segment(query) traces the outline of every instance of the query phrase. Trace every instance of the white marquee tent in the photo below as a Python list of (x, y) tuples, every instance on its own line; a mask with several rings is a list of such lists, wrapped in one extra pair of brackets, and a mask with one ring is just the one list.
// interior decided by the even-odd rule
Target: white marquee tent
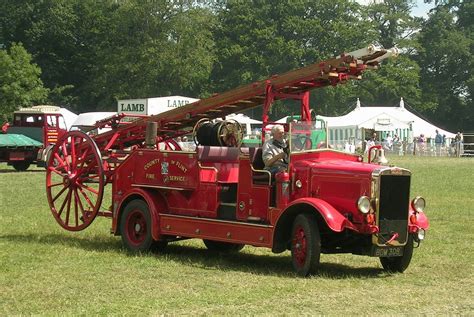
[(363, 129), (369, 129), (381, 132), (383, 137), (390, 131), (392, 135), (397, 134), (401, 140), (405, 139), (410, 142), (413, 138), (423, 134), (428, 138), (434, 138), (436, 129), (440, 134), (444, 135), (448, 138), (453, 138), (455, 134), (437, 127), (409, 111), (405, 107), (402, 97), (398, 107), (362, 107), (358, 98), (355, 109), (346, 115), (338, 117), (317, 116), (327, 122), (329, 129), (329, 139), (335, 141), (341, 141), (353, 138), (361, 141), (364, 137), (362, 134)]
[(247, 135), (253, 134), (252, 133), (252, 129), (257, 128), (261, 128), (262, 122), (251, 118), (246, 115), (241, 113), (236, 113), (238, 114), (231, 114), (227, 116), (226, 115), (226, 120), (232, 119), (238, 122), (242, 125), (245, 126), (245, 131)]

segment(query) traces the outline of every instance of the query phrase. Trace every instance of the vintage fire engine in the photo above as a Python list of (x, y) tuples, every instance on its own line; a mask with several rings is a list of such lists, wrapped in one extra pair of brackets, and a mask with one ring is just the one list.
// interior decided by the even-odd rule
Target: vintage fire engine
[[(93, 136), (77, 131), (68, 132), (54, 147), (47, 168), (47, 196), (53, 216), (63, 228), (73, 231), (86, 229), (98, 215), (112, 218), (111, 232), (121, 237), (127, 249), (138, 252), (164, 248), (169, 242), (191, 238), (202, 239), (208, 249), (216, 251), (238, 251), (245, 245), (270, 248), (276, 254), (290, 249), (294, 269), (300, 275), (305, 276), (317, 270), (321, 253), (349, 253), (378, 257), (386, 270), (403, 272), (411, 261), (413, 249), (423, 240), (429, 222), (424, 214), (425, 200), (419, 196), (410, 201), (411, 172), (403, 168), (380, 165), (384, 158), (380, 147), (371, 148), (368, 162), (364, 162), (361, 156), (335, 151), (324, 144), (314, 148), (310, 136), (315, 126), (310, 120), (309, 93), (311, 89), (340, 84), (352, 79), (360, 79), (365, 69), (376, 67), (381, 60), (398, 54), (396, 49), (385, 49), (372, 45), (366, 48), (210, 97), (158, 115), (143, 117), (131, 122), (120, 115), (97, 122), (97, 127), (111, 127), (110, 131)], [(240, 147), (242, 137), (239, 123), (231, 121), (210, 121), (235, 112), (262, 105), (264, 126), (269, 126), (268, 111), (274, 101), (289, 98), (301, 101), (301, 121), (284, 124), (289, 144), (289, 166), (287, 171), (272, 175), (262, 166), (261, 147), (251, 148)], [(192, 132), (197, 145), (194, 151), (182, 151), (175, 138)], [(108, 209), (101, 208), (105, 187), (110, 184), (112, 201)]]

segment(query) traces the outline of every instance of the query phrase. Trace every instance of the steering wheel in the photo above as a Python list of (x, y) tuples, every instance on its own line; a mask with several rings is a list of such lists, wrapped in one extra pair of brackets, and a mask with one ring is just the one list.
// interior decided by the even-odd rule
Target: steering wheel
[(293, 144), (294, 149), (298, 151), (300, 151), (306, 149), (311, 149), (312, 147), (312, 141), (310, 137), (303, 135), (298, 135), (294, 141)]
[(221, 122), (218, 130), (218, 134), (219, 138), (218, 138), (220, 146), (234, 147), (238, 147), (242, 144), (243, 138), (242, 128), (239, 122), (233, 119), (228, 119), (230, 120), (225, 120)]

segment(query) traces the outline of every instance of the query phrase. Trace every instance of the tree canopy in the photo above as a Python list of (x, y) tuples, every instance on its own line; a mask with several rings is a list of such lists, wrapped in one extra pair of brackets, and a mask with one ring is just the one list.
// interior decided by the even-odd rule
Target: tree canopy
[(1, 102), (0, 115), (4, 121), (15, 110), (19, 107), (24, 106), (28, 106), (34, 103), (40, 103), (46, 100), (48, 93), (48, 89), (44, 88), (40, 78), (41, 70), (36, 64), (32, 63), (31, 55), (20, 45), (13, 43), (8, 50), (0, 50), (0, 98)]
[[(311, 105), (322, 115), (342, 115), (358, 97), (366, 104), (393, 105), (403, 96), (407, 104), (444, 128), (453, 130), (474, 129), (472, 92), (474, 87), (472, 50), (474, 46), (473, 17), (474, 3), (460, 0), (439, 1), (426, 19), (411, 17), (412, 0), (389, 0), (362, 5), (352, 0), (291, 1), (187, 0), (140, 1), (136, 0), (8, 0), (0, 2), (0, 81), (2, 92), (2, 112), (10, 113), (17, 108), (45, 101), (67, 107), (76, 112), (116, 109), (116, 99), (174, 95), (182, 95), (201, 98), (312, 63), (377, 42), (389, 47), (396, 45), (402, 53), (399, 58), (384, 63), (379, 71), (366, 73), (365, 80), (313, 91)], [(274, 110), (274, 119), (290, 111), (286, 104), (279, 104)], [(13, 63), (21, 64), (26, 70), (14, 75)]]

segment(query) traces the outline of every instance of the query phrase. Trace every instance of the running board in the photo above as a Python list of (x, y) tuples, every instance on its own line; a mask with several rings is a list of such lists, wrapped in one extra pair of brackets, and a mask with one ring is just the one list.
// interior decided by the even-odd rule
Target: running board
[(267, 225), (222, 220), (207, 218), (201, 218), (164, 214), (159, 214), (160, 218), (160, 230), (162, 235), (167, 235), (205, 239), (220, 241), (225, 242), (251, 245), (271, 248), (273, 241), (273, 226)]

